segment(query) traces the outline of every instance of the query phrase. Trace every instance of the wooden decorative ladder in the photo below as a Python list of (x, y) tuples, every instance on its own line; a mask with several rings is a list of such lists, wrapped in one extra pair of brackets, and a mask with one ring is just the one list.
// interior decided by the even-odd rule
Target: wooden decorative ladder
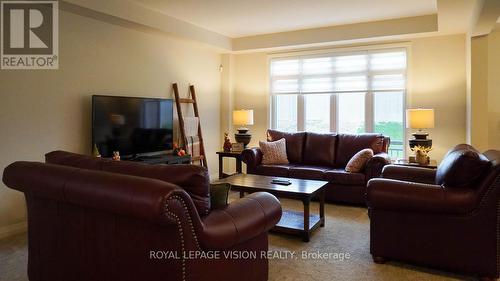
[(181, 104), (193, 104), (194, 114), (198, 119), (198, 138), (200, 151), (198, 156), (192, 155), (191, 162), (193, 164), (199, 161), (199, 165), (207, 168), (207, 163), (205, 155), (204, 143), (202, 135), (201, 124), (201, 120), (199, 116), (198, 106), (196, 96), (194, 85), (190, 85), (189, 90), (192, 98), (180, 98), (177, 83), (173, 83), (173, 88), (177, 111), (178, 115), (181, 137), (185, 147), (186, 151), (189, 151), (188, 147), (189, 143), (186, 135), (184, 118), (182, 113)]

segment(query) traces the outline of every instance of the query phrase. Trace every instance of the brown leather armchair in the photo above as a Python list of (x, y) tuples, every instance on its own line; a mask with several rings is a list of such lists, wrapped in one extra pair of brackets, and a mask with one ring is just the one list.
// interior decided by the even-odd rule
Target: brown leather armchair
[(450, 151), (444, 158), (437, 171), (423, 168), (389, 165), (384, 168), (382, 178), (369, 180), (367, 191), (367, 202), (370, 218), (370, 250), (375, 262), (381, 263), (391, 259), (409, 262), (452, 271), (479, 276), (486, 280), (499, 278), (500, 246), (500, 151), (491, 150), (482, 154), (468, 145), (459, 145)]
[[(268, 251), (268, 231), (280, 220), (281, 210), (279, 200), (267, 193), (255, 193), (231, 203), (225, 207), (210, 210), (208, 214), (200, 216), (190, 195), (180, 186), (161, 180), (118, 173), (116, 165), (114, 173), (97, 170), (102, 165), (85, 158), (78, 163), (72, 162), (76, 166), (85, 166), (86, 169), (66, 166), (33, 162), (15, 162), (4, 170), (3, 181), (8, 186), (25, 193), (28, 211), (28, 276), (31, 281), (46, 280), (62, 281), (73, 280), (237, 280), (268, 280), (268, 259), (260, 253)], [(199, 174), (193, 166), (186, 165), (175, 168), (180, 177), (190, 174)], [(154, 166), (138, 165), (146, 175)], [(255, 253), (255, 257), (235, 256), (242, 253)], [(225, 254), (233, 254), (230, 258)]]

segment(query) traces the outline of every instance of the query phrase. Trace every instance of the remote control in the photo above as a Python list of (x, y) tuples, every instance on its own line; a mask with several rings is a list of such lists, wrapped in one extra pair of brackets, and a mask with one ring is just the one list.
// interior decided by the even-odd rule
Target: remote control
[(286, 185), (290, 185), (291, 183), (291, 182), (287, 180), (283, 180), (275, 179), (270, 182), (273, 184)]

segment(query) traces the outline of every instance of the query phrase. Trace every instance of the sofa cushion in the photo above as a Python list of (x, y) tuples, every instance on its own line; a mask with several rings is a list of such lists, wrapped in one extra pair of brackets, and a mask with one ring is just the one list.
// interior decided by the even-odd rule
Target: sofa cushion
[(190, 196), (200, 215), (205, 215), (209, 213), (210, 209), (210, 189), (208, 171), (202, 167), (191, 165), (166, 165), (162, 164), (158, 165), (151, 165), (142, 163), (127, 161), (111, 161), (103, 164), (102, 170), (105, 171), (144, 177), (157, 179), (177, 185), (183, 188)]
[(311, 133), (307, 132), (305, 139), (305, 144), (302, 159), (302, 163), (311, 165), (315, 165), (332, 166), (334, 165), (337, 134), (325, 134)]
[(323, 180), (324, 176), (324, 172), (329, 169), (331, 168), (322, 166), (304, 165), (299, 165), (301, 166), (291, 167), (289, 173), (289, 177), (296, 178), (304, 179), (317, 180)]
[(287, 158), (286, 146), (286, 142), (284, 138), (280, 139), (281, 140), (267, 142), (259, 141), (259, 146), (263, 154), (262, 159), (262, 164), (288, 164), (289, 162)]
[(343, 169), (332, 169), (324, 172), (324, 179), (330, 182), (332, 182), (336, 184), (349, 185), (366, 185), (365, 176), (363, 173), (354, 173), (348, 172)]
[(335, 168), (345, 168), (349, 160), (358, 152), (363, 149), (369, 148), (372, 149), (374, 154), (376, 154), (384, 151), (384, 139), (383, 135), (379, 134), (371, 133), (365, 134), (339, 134), (335, 160)]
[(99, 170), (116, 173), (143, 177), (161, 180), (167, 182), (177, 185), (184, 189), (190, 196), (199, 214), (204, 215), (208, 214), (210, 210), (210, 192), (208, 172), (204, 168), (192, 165), (151, 165), (143, 163), (127, 161), (115, 161), (62, 151), (55, 151), (50, 153), (46, 154), (46, 162), (48, 163), (69, 166), (86, 169)]
[(293, 165), (285, 164), (283, 165), (259, 165), (255, 167), (255, 174), (261, 175), (272, 176), (283, 177), (287, 177), (289, 172), (290, 167), (293, 167)]
[(475, 181), (483, 175), (483, 174), (488, 168), (490, 164), (489, 160), (482, 154), (470, 145), (461, 144), (451, 149), (440, 164), (436, 172), (436, 184), (451, 187), (467, 187), (472, 186)]
[(306, 132), (288, 133), (269, 129), (267, 132), (267, 141), (275, 141), (283, 138), (286, 140), (286, 144), (287, 156), (290, 163), (302, 163), (302, 154), (304, 145), (305, 137)]

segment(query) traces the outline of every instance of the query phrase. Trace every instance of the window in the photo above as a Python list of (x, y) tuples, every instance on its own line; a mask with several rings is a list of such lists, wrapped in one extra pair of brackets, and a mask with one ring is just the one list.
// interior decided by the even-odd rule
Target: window
[(272, 128), (285, 131), (342, 132), (347, 133), (378, 132), (391, 137), (390, 155), (394, 158), (404, 157), (404, 104), (406, 89), (406, 49), (397, 49), (364, 51), (345, 54), (325, 54), (310, 56), (303, 56), (272, 59), (270, 65), (270, 88), (272, 103)]

